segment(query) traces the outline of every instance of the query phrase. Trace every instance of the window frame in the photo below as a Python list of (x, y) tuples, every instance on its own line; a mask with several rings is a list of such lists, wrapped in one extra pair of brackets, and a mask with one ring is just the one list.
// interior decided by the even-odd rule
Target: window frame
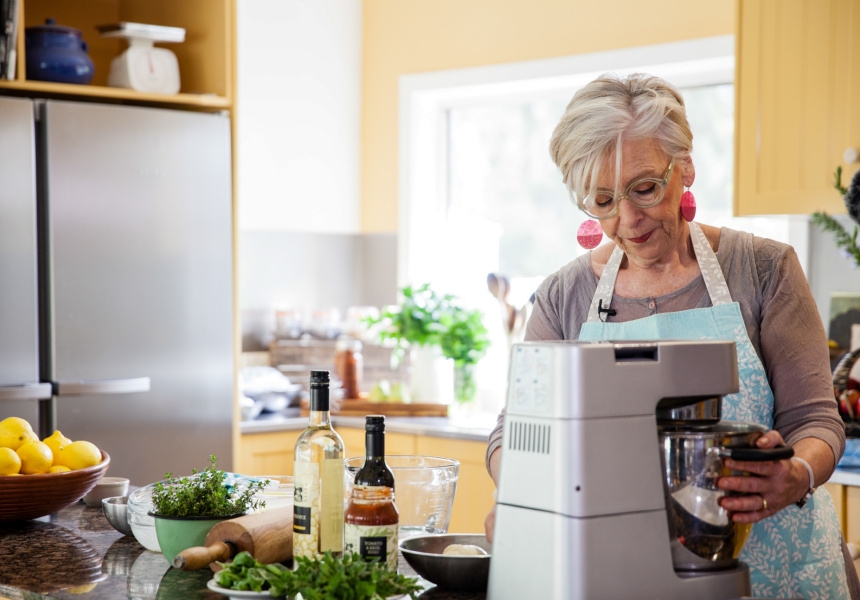
[(679, 87), (686, 87), (734, 82), (735, 58), (735, 43), (733, 34), (671, 43), (540, 60), (401, 76), (399, 84), (399, 151), (397, 280), (399, 287), (414, 282), (432, 281), (435, 267), (432, 258), (422, 255), (419, 249), (433, 247), (434, 233), (444, 227), (448, 201), (448, 110), (455, 106), (530, 98), (536, 93), (562, 96), (568, 100), (574, 91), (604, 72), (622, 73), (645, 72), (663, 77)]

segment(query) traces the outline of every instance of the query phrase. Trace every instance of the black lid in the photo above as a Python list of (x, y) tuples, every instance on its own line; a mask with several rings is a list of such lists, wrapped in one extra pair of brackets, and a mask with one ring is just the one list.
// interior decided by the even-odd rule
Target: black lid
[(385, 417), (381, 415), (367, 415), (365, 428), (367, 432), (371, 433), (376, 432), (384, 432), (385, 428)]
[(325, 370), (312, 370), (310, 376), (310, 383), (313, 387), (313, 385), (330, 384), (330, 375), (329, 371)]

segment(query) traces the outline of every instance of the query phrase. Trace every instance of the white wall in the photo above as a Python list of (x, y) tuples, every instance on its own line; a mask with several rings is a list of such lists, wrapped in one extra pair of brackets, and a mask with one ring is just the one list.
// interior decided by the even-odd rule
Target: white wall
[(361, 0), (237, 0), (237, 59), (236, 138), (238, 222), (239, 229), (339, 233), (357, 233), (360, 229), (360, 154)]

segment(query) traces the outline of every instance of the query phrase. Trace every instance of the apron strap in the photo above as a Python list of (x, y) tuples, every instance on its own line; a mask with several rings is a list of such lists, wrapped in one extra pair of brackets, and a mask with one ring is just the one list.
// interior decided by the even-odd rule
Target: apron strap
[(717, 258), (700, 227), (697, 223), (691, 221), (689, 225), (694, 249), (704, 281), (712, 302), (714, 306), (730, 303), (733, 301)]
[[(690, 222), (689, 226), (695, 255), (713, 306), (733, 302), (717, 258), (700, 227), (696, 222)], [(600, 318), (601, 313), (609, 309), (617, 277), (624, 254), (617, 244), (605, 266), (589, 308), (587, 322), (599, 322), (604, 320)]]

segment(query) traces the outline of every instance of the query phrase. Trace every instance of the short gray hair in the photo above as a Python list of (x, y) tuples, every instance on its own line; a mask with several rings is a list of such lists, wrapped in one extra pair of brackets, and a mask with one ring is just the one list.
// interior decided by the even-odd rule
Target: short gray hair
[(668, 156), (683, 160), (688, 159), (692, 150), (692, 133), (687, 119), (683, 98), (675, 87), (659, 77), (638, 73), (623, 77), (612, 74), (605, 74), (594, 80), (575, 93), (553, 133), (550, 144), (550, 155), (562, 174), (564, 182), (575, 198), (580, 200), (595, 191), (599, 172), (605, 161), (614, 155), (616, 164), (616, 190), (620, 184), (622, 141), (634, 139), (654, 139)]

